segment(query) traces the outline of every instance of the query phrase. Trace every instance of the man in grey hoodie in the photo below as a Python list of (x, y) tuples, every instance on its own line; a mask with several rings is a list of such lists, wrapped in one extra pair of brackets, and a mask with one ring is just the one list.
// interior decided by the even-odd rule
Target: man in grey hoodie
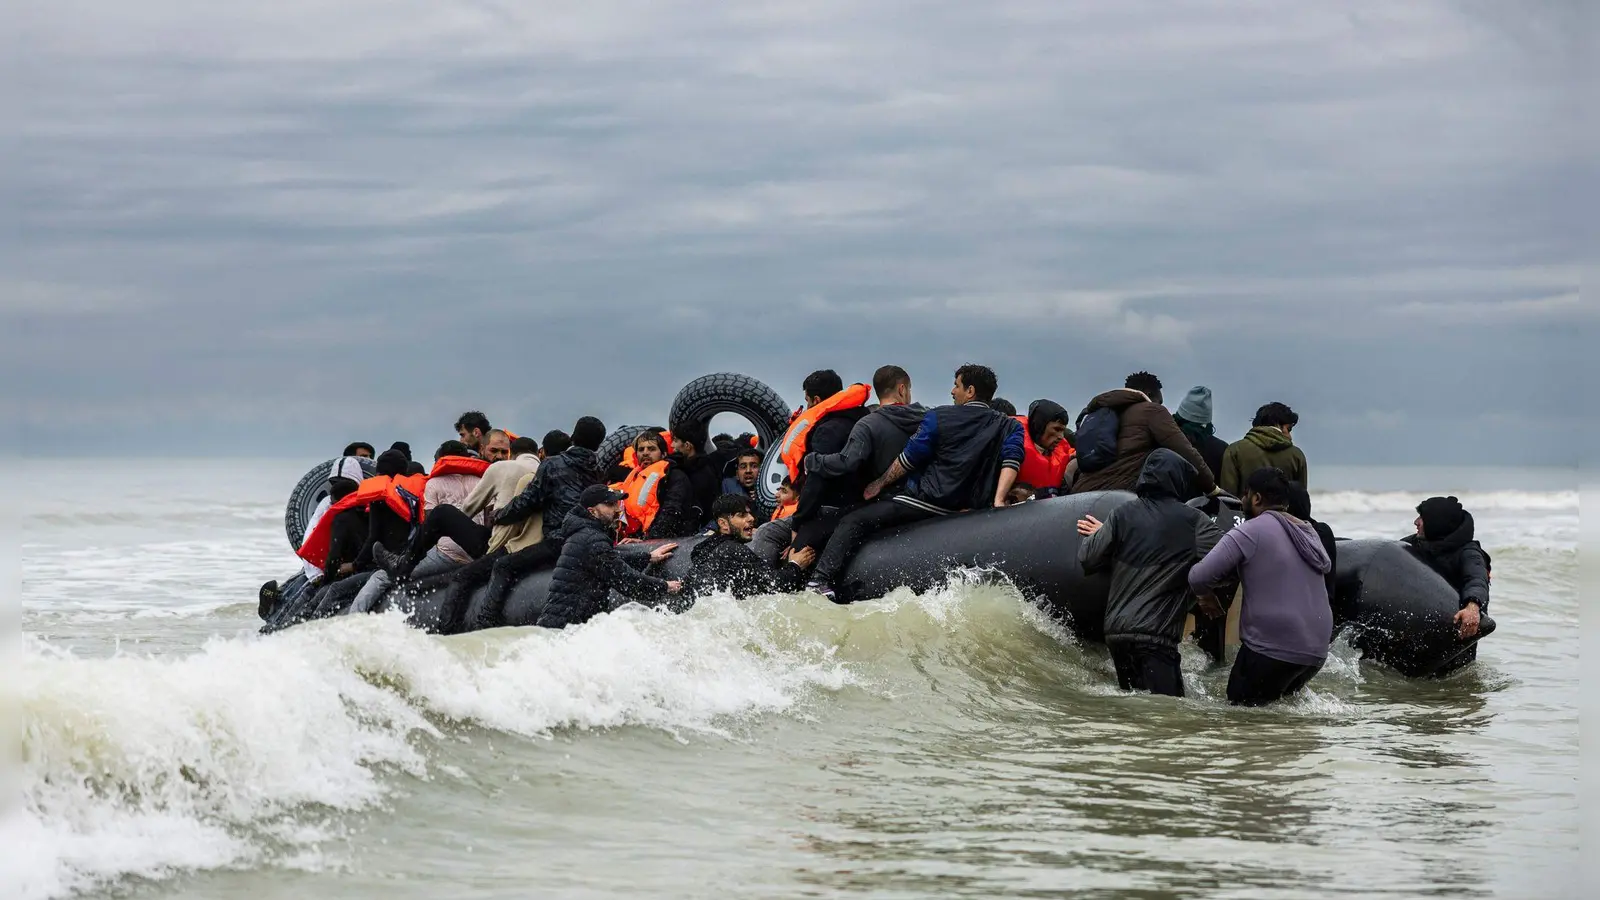
[(1191, 569), (1188, 578), (1206, 615), (1222, 615), (1213, 587), (1237, 570), (1242, 578), (1243, 596), (1240, 623), (1241, 645), (1230, 676), (1227, 692), (1230, 703), (1249, 706), (1265, 705), (1299, 691), (1323, 666), (1331, 639), (1333, 622), (1324, 575), (1333, 567), (1317, 533), (1310, 524), (1289, 514), (1292, 484), (1287, 474), (1276, 468), (1262, 468), (1249, 475), (1245, 510), (1249, 519), (1228, 532), (1205, 558)]
[(923, 406), (911, 402), (911, 383), (909, 375), (900, 366), (886, 365), (876, 371), (872, 381), (879, 405), (854, 424), (842, 450), (831, 454), (808, 453), (803, 461), (806, 474), (837, 478), (853, 475), (862, 476), (864, 482), (869, 482), (884, 474), (900, 455), (912, 435), (917, 432), (927, 411)]

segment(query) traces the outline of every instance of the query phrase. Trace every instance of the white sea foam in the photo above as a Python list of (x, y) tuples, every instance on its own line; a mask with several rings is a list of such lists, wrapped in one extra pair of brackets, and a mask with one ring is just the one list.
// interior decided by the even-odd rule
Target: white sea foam
[[(1518, 512), (1539, 513), (1578, 512), (1579, 496), (1577, 490), (1545, 492), (1508, 491), (1468, 492), (1456, 494), (1466, 508), (1474, 512)], [(1312, 491), (1313, 510), (1319, 518), (1342, 513), (1413, 513), (1418, 504), (1432, 495), (1410, 492)]]
[(820, 645), (772, 643), (754, 608), (713, 601), (682, 617), (629, 608), (568, 631), (506, 630), (443, 640), (414, 631), (392, 615), (317, 622), (268, 639), (214, 640), (187, 657), (82, 659), (28, 637), (18, 677), (7, 683), (22, 711), (22, 810), (3, 823), (8, 863), (0, 892), (9, 897), (50, 897), (88, 889), (128, 875), (159, 877), (177, 871), (261, 862), (270, 855), (284, 865), (324, 835), (296, 817), (309, 803), (342, 811), (370, 807), (386, 794), (386, 770), (429, 776), (429, 750), (448, 720), (532, 736), (558, 729), (642, 725), (675, 731), (717, 731), (728, 718), (788, 709), (812, 689), (835, 690), (850, 681), (846, 670)]

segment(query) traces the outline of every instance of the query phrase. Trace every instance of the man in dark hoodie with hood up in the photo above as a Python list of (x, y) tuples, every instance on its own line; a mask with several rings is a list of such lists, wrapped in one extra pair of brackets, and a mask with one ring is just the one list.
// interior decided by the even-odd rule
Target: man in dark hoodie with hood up
[(1112, 580), (1105, 615), (1105, 635), (1121, 688), (1179, 697), (1184, 695), (1178, 648), (1185, 618), (1194, 600), (1187, 579), (1189, 569), (1215, 547), (1222, 535), (1215, 524), (1203, 513), (1186, 505), (1182, 500), (1194, 475), (1194, 468), (1170, 450), (1159, 448), (1148, 454), (1136, 487), (1139, 500), (1116, 508), (1103, 524), (1090, 515), (1079, 521), (1079, 562), (1086, 574), (1110, 569)]
[(1179, 428), (1172, 416), (1162, 405), (1161, 380), (1148, 372), (1137, 372), (1127, 377), (1124, 388), (1107, 392), (1094, 398), (1079, 416), (1080, 436), (1079, 453), (1085, 453), (1081, 430), (1085, 419), (1101, 408), (1118, 412), (1118, 423), (1115, 460), (1103, 468), (1091, 471), (1080, 469), (1072, 485), (1072, 493), (1112, 490), (1134, 490), (1146, 457), (1156, 447), (1163, 447), (1179, 455), (1197, 471), (1197, 485), (1201, 494), (1209, 494), (1217, 487), (1214, 476), (1202, 457)]
[(1243, 585), (1240, 631), (1241, 644), (1229, 679), (1227, 695), (1231, 704), (1253, 706), (1265, 705), (1299, 691), (1323, 666), (1331, 639), (1333, 621), (1324, 577), (1333, 566), (1314, 527), (1287, 512), (1292, 498), (1292, 482), (1283, 471), (1267, 467), (1250, 475), (1245, 502), (1248, 519), (1224, 535), (1215, 548), (1189, 572), (1189, 583), (1199, 597), (1202, 612), (1215, 618), (1223, 609), (1214, 594), (1214, 586), (1239, 571)]
[(1429, 498), (1417, 507), (1416, 534), (1401, 539), (1415, 555), (1441, 575), (1460, 594), (1460, 609), (1454, 621), (1461, 639), (1465, 640), (1477, 635), (1481, 616), (1488, 610), (1491, 564), (1489, 555), (1474, 538), (1475, 526), (1473, 518), (1454, 496)]
[(1229, 445), (1223, 456), (1222, 470), (1216, 475), (1222, 489), (1236, 496), (1240, 496), (1252, 474), (1261, 468), (1274, 467), (1283, 471), (1289, 480), (1309, 489), (1307, 460), (1304, 454), (1293, 442), (1292, 431), (1299, 421), (1299, 416), (1287, 404), (1272, 402), (1259, 408), (1245, 437)]
[(1067, 472), (1073, 453), (1071, 442), (1071, 416), (1063, 406), (1049, 399), (1037, 399), (1028, 406), (1028, 414), (1024, 419), (1026, 437), (1023, 462), (1019, 472), (1018, 485), (1031, 489), (1032, 496), (1042, 499), (1065, 493)]

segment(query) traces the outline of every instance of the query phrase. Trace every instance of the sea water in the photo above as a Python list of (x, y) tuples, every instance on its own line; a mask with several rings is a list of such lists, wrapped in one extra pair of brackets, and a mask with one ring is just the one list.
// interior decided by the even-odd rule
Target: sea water
[(1315, 513), (1344, 537), (1403, 536), (1428, 492), (1456, 493), (1473, 512), (1494, 564), (1492, 613), (1500, 624), (1471, 669), (1442, 680), (1411, 681), (1359, 660), (1342, 641), (1302, 697), (1264, 710), (1234, 710), (1221, 701), (1227, 676), (1185, 647), (1188, 700), (1119, 694), (1103, 647), (1079, 646), (1008, 587), (967, 583), (840, 608), (808, 595), (709, 599), (679, 617), (629, 607), (565, 632), (513, 628), (445, 638), (415, 632), (394, 615), (341, 618), (257, 637), (256, 587), (295, 570), (281, 524), (286, 493), (307, 466), (301, 461), (24, 463), (18, 481), (23, 638), (0, 701), (21, 732), (8, 805), (0, 817), (0, 897), (300, 898), (849, 896), (899, 898), (1091, 895), (1284, 898), (1312, 896), (1570, 897), (1579, 895), (1577, 493), (1572, 471), (1314, 469)]

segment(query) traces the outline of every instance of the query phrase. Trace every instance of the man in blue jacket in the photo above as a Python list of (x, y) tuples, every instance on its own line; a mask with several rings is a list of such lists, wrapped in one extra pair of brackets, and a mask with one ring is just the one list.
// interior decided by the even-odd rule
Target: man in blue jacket
[(989, 367), (967, 364), (956, 370), (951, 396), (954, 404), (930, 410), (895, 462), (865, 489), (864, 498), (871, 501), (909, 475), (905, 489), (881, 501), (864, 506), (844, 516), (827, 543), (808, 588), (835, 600), (833, 582), (869, 535), (879, 530), (964, 510), (1007, 505), (1007, 495), (1016, 480), (1023, 457), (1024, 443), (1020, 422), (989, 407), (998, 387), (996, 375)]

